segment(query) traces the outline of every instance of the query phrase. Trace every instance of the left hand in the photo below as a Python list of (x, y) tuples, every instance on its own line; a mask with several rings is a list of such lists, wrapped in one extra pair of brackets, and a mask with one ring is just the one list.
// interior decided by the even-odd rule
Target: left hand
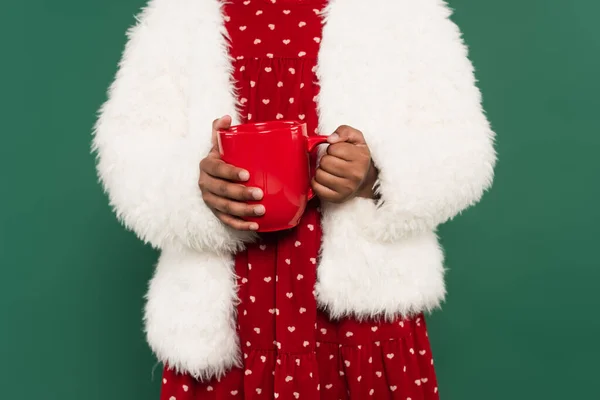
[(370, 150), (361, 131), (348, 126), (340, 126), (328, 139), (329, 146), (326, 154), (322, 158), (312, 183), (315, 194), (325, 201), (335, 203), (342, 203), (357, 197), (374, 198), (373, 187), (377, 179), (377, 171), (372, 161)]

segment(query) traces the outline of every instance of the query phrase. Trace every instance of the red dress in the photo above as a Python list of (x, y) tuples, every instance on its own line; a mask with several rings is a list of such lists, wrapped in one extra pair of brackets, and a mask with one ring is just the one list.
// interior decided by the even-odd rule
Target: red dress
[[(370, 321), (360, 322), (350, 318), (332, 322), (325, 312), (317, 309), (314, 290), (321, 237), (319, 208), (316, 200), (308, 208), (299, 226), (291, 231), (263, 235), (261, 241), (236, 256), (236, 272), (239, 277), (238, 327), (243, 355), (243, 368), (231, 370), (223, 378), (201, 383), (186, 375), (176, 374), (165, 365), (161, 400), (264, 399), (294, 400), (299, 399), (316, 400), (363, 399), (438, 400), (438, 391), (424, 318), (420, 316), (392, 322)], [(321, 12), (326, 5), (326, 0), (233, 0), (224, 6), (226, 24), (231, 40), (231, 54), (234, 59), (234, 73), (241, 107), (240, 114), (243, 121), (261, 121), (289, 119), (306, 121), (311, 135), (316, 132), (317, 123), (316, 98), (319, 89), (314, 71), (322, 32)]]

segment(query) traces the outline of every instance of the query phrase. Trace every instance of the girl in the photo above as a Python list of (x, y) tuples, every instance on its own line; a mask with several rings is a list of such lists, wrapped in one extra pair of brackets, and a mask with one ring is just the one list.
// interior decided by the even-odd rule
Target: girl
[[(151, 0), (130, 33), (120, 68), (94, 132), (99, 174), (119, 218), (143, 240), (162, 250), (149, 290), (145, 314), (146, 332), (151, 347), (165, 366), (161, 400), (219, 399), (438, 399), (438, 391), (423, 313), (438, 306), (444, 295), (443, 258), (435, 233), (435, 228), (477, 201), (491, 184), (495, 159), (492, 132), (481, 107), (481, 100), (465, 47), (444, 0)], [(310, 204), (298, 228), (273, 234), (255, 234), (259, 226), (245, 222), (241, 217), (270, 213), (261, 204), (250, 206), (245, 202), (263, 198), (261, 188), (244, 187), (249, 172), (221, 161), (215, 148), (215, 132), (232, 124), (285, 119), (305, 121), (311, 134), (332, 134), (312, 185), (319, 199)]]

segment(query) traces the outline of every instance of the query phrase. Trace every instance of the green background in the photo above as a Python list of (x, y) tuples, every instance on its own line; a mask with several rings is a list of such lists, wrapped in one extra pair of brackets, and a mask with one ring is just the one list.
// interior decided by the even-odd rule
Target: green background
[[(494, 187), (482, 203), (439, 231), (447, 253), (449, 296), (443, 310), (429, 318), (442, 400), (571, 399), (600, 398), (595, 386), (600, 350), (598, 228), (600, 219), (599, 114), (600, 28), (597, 21), (600, 2), (593, 0), (451, 0), (477, 69), (489, 116), (498, 134), (499, 163)], [(0, 199), (0, 397), (4, 399), (87, 400), (158, 399), (160, 371), (145, 344), (141, 324), (143, 297), (157, 255), (118, 225), (96, 180), (93, 157), (89, 154), (90, 132), (121, 53), (126, 29), (144, 0), (5, 0), (0, 7), (1, 74), (0, 165), (2, 192)]]

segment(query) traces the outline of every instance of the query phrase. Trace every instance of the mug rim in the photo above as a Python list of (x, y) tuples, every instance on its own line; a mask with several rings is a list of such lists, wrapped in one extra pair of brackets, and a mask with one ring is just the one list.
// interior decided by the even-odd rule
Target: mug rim
[[(247, 123), (234, 125), (227, 129), (226, 130), (222, 129), (217, 132), (221, 135), (227, 136), (248, 135), (259, 135), (276, 133), (284, 131), (288, 134), (290, 130), (299, 130), (291, 133), (295, 133), (306, 134), (306, 124), (307, 123), (295, 120), (283, 120), (281, 121), (270, 121), (251, 123)], [(261, 130), (255, 128), (266, 125), (273, 125), (273, 127)], [(250, 125), (256, 129), (250, 130), (243, 130), (244, 127), (249, 127)]]

